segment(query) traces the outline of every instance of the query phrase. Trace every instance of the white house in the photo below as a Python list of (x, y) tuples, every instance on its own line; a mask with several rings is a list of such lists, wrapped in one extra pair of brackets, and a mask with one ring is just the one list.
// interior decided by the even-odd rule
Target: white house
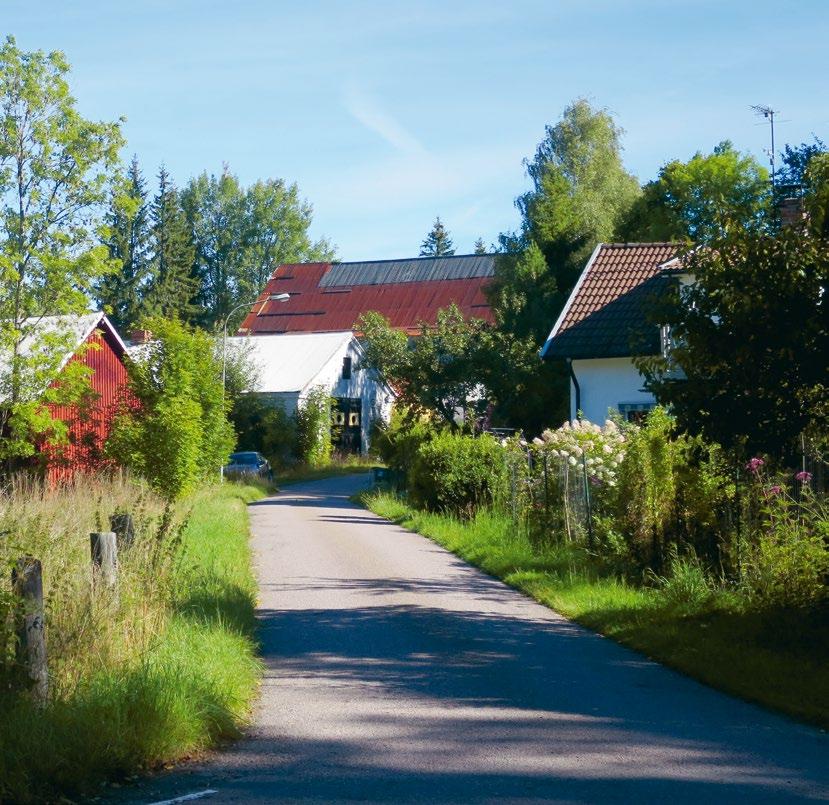
[(655, 398), (644, 387), (644, 381), (633, 362), (633, 355), (658, 355), (662, 348), (660, 327), (648, 322), (647, 309), (649, 301), (665, 289), (667, 283), (679, 274), (678, 245), (670, 243), (632, 243), (628, 244), (599, 244), (590, 258), (542, 349), (544, 360), (565, 359), (570, 369), (570, 399), (571, 419), (581, 411), (585, 418), (594, 422), (603, 422), (610, 411), (616, 411), (633, 420), (655, 405)]
[(372, 425), (379, 421), (388, 421), (394, 396), (390, 387), (371, 370), (359, 369), (363, 351), (352, 331), (335, 332), (242, 336), (228, 338), (228, 352), (243, 352), (256, 368), (255, 387), (250, 390), (283, 407), (287, 414), (291, 415), (314, 388), (323, 387), (337, 402), (334, 417), (340, 437), (339, 449), (355, 452), (367, 452)]

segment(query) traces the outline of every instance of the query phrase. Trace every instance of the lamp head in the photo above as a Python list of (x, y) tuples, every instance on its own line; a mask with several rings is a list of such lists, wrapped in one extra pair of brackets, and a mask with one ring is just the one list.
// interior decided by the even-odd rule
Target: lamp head
[(290, 299), (290, 294), (285, 292), (281, 293), (271, 294), (267, 297), (267, 301), (272, 301), (285, 302)]

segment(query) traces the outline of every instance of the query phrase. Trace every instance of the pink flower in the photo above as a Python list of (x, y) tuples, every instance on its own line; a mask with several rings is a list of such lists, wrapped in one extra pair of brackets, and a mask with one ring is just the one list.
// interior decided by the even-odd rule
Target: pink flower
[(746, 465), (746, 469), (755, 474), (759, 471), (759, 468), (763, 466), (765, 462), (762, 458), (758, 457), (753, 457)]
[(803, 483), (809, 483), (813, 477), (811, 473), (807, 471), (800, 471), (795, 475), (795, 479)]
[(772, 485), (774, 486), (769, 487), (766, 491), (767, 496), (774, 496), (778, 495), (783, 491), (781, 486), (777, 485)]

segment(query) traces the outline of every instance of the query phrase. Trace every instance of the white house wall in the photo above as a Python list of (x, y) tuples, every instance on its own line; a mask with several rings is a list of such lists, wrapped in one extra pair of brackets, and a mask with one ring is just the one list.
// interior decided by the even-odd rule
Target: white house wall
[[(388, 421), (391, 408), (391, 394), (384, 384), (378, 382), (373, 371), (357, 369), (360, 359), (360, 352), (354, 340), (348, 343), (347, 349), (336, 353), (323, 367), (298, 397), (303, 400), (313, 387), (322, 386), (328, 389), (332, 397), (361, 399), (361, 450), (364, 454), (368, 449), (372, 425), (379, 420)], [(350, 357), (352, 361), (351, 379), (342, 379), (343, 357)]]
[[(607, 418), (608, 410), (619, 411), (619, 404), (652, 404), (655, 400), (653, 395), (643, 389), (644, 380), (630, 358), (604, 358), (600, 359), (572, 360), (572, 366), (580, 387), (581, 407), (584, 417), (590, 421), (601, 423)], [(577, 415), (575, 390), (571, 381), (570, 407), (572, 419)]]

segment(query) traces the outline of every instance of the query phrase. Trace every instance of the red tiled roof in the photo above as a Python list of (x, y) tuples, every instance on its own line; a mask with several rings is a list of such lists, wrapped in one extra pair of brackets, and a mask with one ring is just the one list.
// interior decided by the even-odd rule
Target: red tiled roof
[[(277, 268), (260, 296), (260, 303), (254, 306), (239, 330), (240, 334), (269, 334), (291, 332), (325, 332), (351, 330), (362, 313), (378, 311), (389, 319), (392, 326), (414, 335), (420, 333), (420, 322), (434, 323), (438, 311), (454, 302), (466, 317), (474, 317), (492, 322), (493, 318), (484, 290), (491, 277), (491, 271), (485, 275), (445, 279), (417, 279), (418, 276), (434, 276), (435, 261), (399, 261), (401, 271), (406, 268), (408, 281), (386, 282), (381, 280), (395, 275), (396, 261), (383, 261), (381, 278), (369, 277), (370, 284), (335, 285), (323, 280), (333, 266), (327, 263), (286, 264)], [(337, 271), (331, 276), (354, 274), (349, 268), (370, 264), (336, 264)], [(270, 294), (290, 293), (288, 302), (270, 301), (262, 303)], [(466, 257), (443, 259), (442, 264), (455, 264), (450, 274), (458, 274), (457, 268)], [(479, 267), (467, 273), (485, 273), (489, 269)], [(417, 263), (415, 274), (410, 267)]]
[(627, 356), (658, 351), (658, 331), (647, 322), (646, 307), (650, 299), (662, 289), (665, 281), (664, 264), (676, 256), (680, 246), (674, 243), (634, 243), (630, 244), (600, 244), (592, 255), (542, 350), (544, 357), (594, 358)]

